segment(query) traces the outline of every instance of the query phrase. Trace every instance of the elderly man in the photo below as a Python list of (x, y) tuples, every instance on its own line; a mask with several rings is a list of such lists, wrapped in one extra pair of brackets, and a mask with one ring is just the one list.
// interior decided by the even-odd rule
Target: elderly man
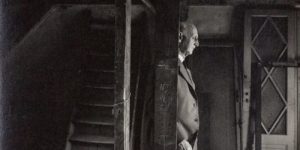
[(195, 84), (192, 77), (190, 70), (185, 66), (184, 61), (187, 56), (192, 54), (195, 48), (199, 46), (198, 39), (198, 33), (196, 28), (193, 24), (185, 22), (180, 23), (179, 42), (179, 56), (178, 54), (179, 61), (179, 68), (177, 88), (177, 104), (178, 102), (177, 111), (177, 128), (178, 150), (197, 150), (197, 132), (199, 128), (199, 120), (198, 109), (197, 96), (195, 90)]
[[(183, 62), (187, 56), (192, 54), (195, 48), (199, 45), (198, 40), (198, 36), (196, 27), (192, 24), (184, 22), (180, 23), (179, 42), (179, 63), (178, 82), (177, 89), (178, 87), (177, 96), (177, 100), (178, 104), (177, 111), (177, 124), (176, 122), (177, 130), (177, 140), (178, 146), (177, 150), (197, 150), (197, 132), (199, 128), (198, 106), (197, 101), (197, 97), (195, 91), (195, 85), (192, 78), (190, 70), (186, 68)], [(154, 116), (154, 102), (152, 94), (150, 94), (149, 99), (145, 104), (145, 111), (143, 114), (142, 130), (141, 141), (141, 150), (150, 150), (154, 149)], [(149, 93), (153, 92), (148, 92)]]

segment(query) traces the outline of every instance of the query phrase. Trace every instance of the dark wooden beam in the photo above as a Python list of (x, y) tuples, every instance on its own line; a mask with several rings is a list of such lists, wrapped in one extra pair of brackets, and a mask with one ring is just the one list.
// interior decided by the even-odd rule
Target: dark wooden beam
[[(262, 131), (260, 131), (261, 127), (261, 83), (262, 83), (261, 76), (262, 67), (260, 64), (256, 63), (251, 65), (251, 75), (252, 79), (251, 88), (251, 92), (250, 113), (251, 111), (250, 118), (250, 125), (249, 130), (251, 139), (248, 139), (248, 140), (249, 144), (254, 144), (255, 148), (255, 150), (261, 150), (261, 135)], [(253, 145), (249, 145), (249, 147), (247, 148), (251, 149)], [(250, 141), (252, 141), (252, 143), (249, 142)]]
[(115, 143), (114, 150), (129, 150), (129, 131), (130, 97), (130, 65), (131, 43), (131, 0), (115, 0), (116, 9), (115, 24), (115, 79), (116, 83), (115, 90), (115, 106), (114, 110), (115, 122)]
[(189, 0), (189, 3), (192, 5), (227, 5), (225, 4), (230, 5), (249, 4), (266, 4), (271, 5), (284, 4), (288, 4), (290, 5), (294, 3), (299, 2), (299, 0)]
[(166, 0), (162, 0), (158, 2), (157, 9), (159, 16), (157, 19), (157, 52), (159, 53), (158, 62), (156, 66), (155, 83), (155, 97), (154, 126), (154, 150), (175, 150), (177, 145), (176, 128), (176, 122), (177, 100), (177, 76), (178, 58), (178, 37), (180, 4), (179, 0), (175, 0), (171, 2)]

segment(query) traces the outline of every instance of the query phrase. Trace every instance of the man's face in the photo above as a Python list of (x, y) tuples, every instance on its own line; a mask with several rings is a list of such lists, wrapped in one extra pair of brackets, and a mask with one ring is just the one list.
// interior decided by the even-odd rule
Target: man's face
[(182, 32), (183, 37), (181, 42), (183, 42), (179, 45), (181, 45), (180, 50), (181, 48), (181, 52), (182, 52), (187, 56), (192, 54), (195, 48), (199, 46), (198, 37), (198, 32), (195, 26), (194, 26), (190, 28), (185, 29), (187, 30)]
[(196, 28), (193, 28), (192, 31), (192, 36), (188, 37), (187, 38), (187, 43), (188, 41), (187, 48), (187, 55), (191, 55), (193, 52), (195, 48), (199, 46), (198, 37), (198, 33)]

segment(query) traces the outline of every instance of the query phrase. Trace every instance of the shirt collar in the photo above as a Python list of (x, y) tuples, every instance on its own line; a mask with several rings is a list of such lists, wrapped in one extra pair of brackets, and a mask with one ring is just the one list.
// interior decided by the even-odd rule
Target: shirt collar
[(184, 59), (184, 57), (183, 56), (179, 54), (178, 57), (181, 63), (183, 63)]

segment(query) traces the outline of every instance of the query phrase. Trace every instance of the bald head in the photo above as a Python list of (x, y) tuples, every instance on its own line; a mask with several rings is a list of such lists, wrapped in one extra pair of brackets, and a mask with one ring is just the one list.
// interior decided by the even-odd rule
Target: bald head
[(186, 22), (181, 22), (180, 25), (180, 30), (179, 31), (184, 35), (188, 37), (191, 37), (193, 33), (193, 30), (197, 30), (194, 24)]
[(186, 22), (182, 22), (180, 23), (179, 38), (179, 52), (186, 57), (187, 56), (192, 54), (194, 49), (199, 46), (198, 37), (198, 33), (197, 29), (194, 24)]

